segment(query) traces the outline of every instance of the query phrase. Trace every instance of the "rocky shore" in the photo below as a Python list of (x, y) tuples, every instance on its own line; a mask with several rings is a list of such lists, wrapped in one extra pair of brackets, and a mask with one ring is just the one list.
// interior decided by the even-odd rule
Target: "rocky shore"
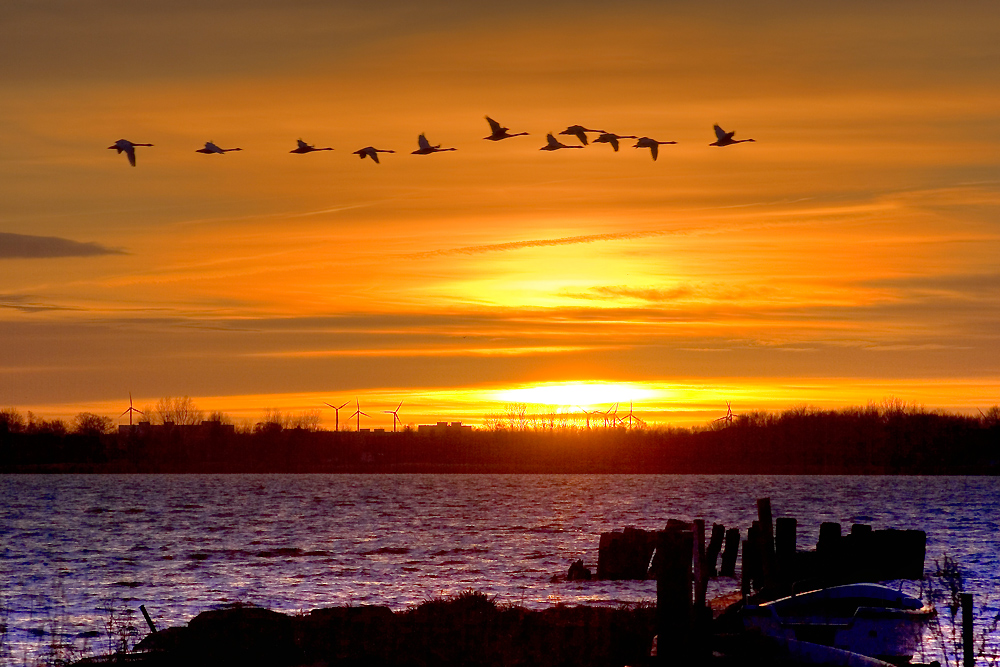
[(485, 594), (469, 591), (453, 598), (427, 601), (413, 608), (396, 612), (384, 606), (353, 606), (324, 608), (294, 616), (251, 606), (238, 606), (200, 613), (185, 626), (164, 629), (146, 636), (132, 653), (104, 660), (146, 665), (218, 666), (223, 665), (290, 667), (299, 665), (419, 667), (423, 665), (481, 667), (531, 665), (603, 666), (647, 664), (656, 624), (656, 609), (649, 604), (616, 608), (564, 605), (537, 611), (513, 605), (499, 605)]

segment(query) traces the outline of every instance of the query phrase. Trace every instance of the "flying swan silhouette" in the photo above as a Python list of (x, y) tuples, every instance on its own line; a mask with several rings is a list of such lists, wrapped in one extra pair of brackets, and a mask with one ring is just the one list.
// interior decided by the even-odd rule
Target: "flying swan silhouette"
[(484, 140), (497, 141), (508, 138), (519, 136), (525, 136), (529, 134), (526, 132), (521, 132), (513, 134), (509, 133), (509, 128), (501, 126), (498, 122), (488, 116), (484, 116), (491, 129), (491, 135), (483, 138)]
[(584, 146), (588, 145), (588, 139), (586, 133), (590, 132), (603, 134), (606, 131), (586, 128), (580, 125), (571, 125), (558, 134), (563, 135), (569, 135), (576, 136)]
[(605, 132), (595, 139), (594, 138), (594, 143), (609, 143), (613, 148), (616, 153), (619, 149), (619, 139), (638, 139), (638, 137), (634, 135), (620, 135)]
[(410, 154), (415, 154), (424, 155), (436, 152), (455, 151), (455, 148), (446, 148), (442, 149), (440, 145), (432, 146), (426, 138), (424, 133), (421, 133), (418, 138), (419, 149)]
[(125, 152), (129, 162), (132, 167), (136, 167), (135, 152), (135, 146), (154, 146), (150, 143), (136, 143), (123, 139), (119, 139), (112, 145), (107, 148), (116, 150), (118, 154)]
[(660, 141), (647, 137), (643, 137), (638, 139), (637, 143), (632, 147), (637, 148), (650, 148), (652, 159), (656, 162), (658, 155), (658, 146), (663, 145), (676, 144), (676, 141)]
[(302, 154), (319, 151), (330, 151), (335, 150), (332, 147), (318, 148), (308, 144), (301, 139), (297, 139), (297, 148), (289, 151), (291, 153)]
[(353, 152), (353, 154), (357, 154), (362, 160), (367, 156), (377, 164), (379, 163), (378, 153), (395, 153), (394, 150), (377, 149), (371, 146), (369, 146)]
[(241, 148), (221, 148), (213, 142), (209, 141), (205, 143), (204, 147), (200, 149), (196, 149), (196, 152), (207, 154), (222, 154), (233, 151), (241, 151)]
[(736, 132), (726, 132), (717, 124), (713, 125), (717, 140), (717, 141), (710, 143), (709, 146), (724, 146), (746, 142), (754, 142), (755, 140), (751, 138), (749, 139), (734, 140), (733, 137)]
[(557, 140), (551, 132), (546, 135), (548, 144), (538, 150), (552, 151), (566, 148), (577, 149), (583, 148), (583, 146), (575, 145), (566, 145)]

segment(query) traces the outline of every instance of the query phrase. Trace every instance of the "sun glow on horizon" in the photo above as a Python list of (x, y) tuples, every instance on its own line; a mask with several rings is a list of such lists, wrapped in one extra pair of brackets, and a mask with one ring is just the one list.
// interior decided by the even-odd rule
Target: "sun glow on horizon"
[(575, 382), (541, 383), (495, 392), (494, 399), (501, 401), (556, 406), (568, 406), (585, 408), (600, 405), (633, 401), (654, 398), (666, 398), (663, 390), (654, 390), (630, 383), (595, 382)]

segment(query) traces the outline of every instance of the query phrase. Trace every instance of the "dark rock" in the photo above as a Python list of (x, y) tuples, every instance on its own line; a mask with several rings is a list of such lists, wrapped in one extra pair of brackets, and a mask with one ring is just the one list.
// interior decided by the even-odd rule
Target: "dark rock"
[(592, 578), (592, 573), (590, 569), (585, 567), (582, 560), (576, 560), (570, 567), (566, 579), (568, 581), (590, 581)]
[(185, 663), (199, 665), (238, 665), (242, 667), (281, 667), (301, 663), (301, 653), (296, 644), (292, 617), (263, 608), (241, 606), (226, 609), (203, 612), (189, 622), (184, 643), (178, 646), (178, 658)]

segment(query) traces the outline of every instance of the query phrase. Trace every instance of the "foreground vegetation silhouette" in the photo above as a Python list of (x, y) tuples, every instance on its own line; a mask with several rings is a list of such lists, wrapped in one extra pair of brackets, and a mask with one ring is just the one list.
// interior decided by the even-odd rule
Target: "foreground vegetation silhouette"
[(351, 432), (321, 430), (317, 412), (291, 416), (271, 410), (259, 423), (237, 425), (220, 413), (204, 416), (188, 398), (162, 400), (152, 412), (155, 421), (116, 429), (110, 418), (80, 413), (70, 425), (23, 415), (12, 409), (0, 411), (0, 472), (188, 472), (197, 473), (292, 472), (694, 473), (729, 474), (992, 474), (1000, 473), (1000, 406), (974, 417), (926, 410), (896, 401), (838, 410), (798, 408), (778, 413), (753, 412), (710, 423), (701, 428), (651, 427), (635, 419), (631, 426), (621, 420), (599, 425), (595, 418), (585, 424), (566, 415), (531, 413), (524, 404), (509, 404), (503, 414), (489, 415), (481, 429), (436, 428), (421, 430)]

